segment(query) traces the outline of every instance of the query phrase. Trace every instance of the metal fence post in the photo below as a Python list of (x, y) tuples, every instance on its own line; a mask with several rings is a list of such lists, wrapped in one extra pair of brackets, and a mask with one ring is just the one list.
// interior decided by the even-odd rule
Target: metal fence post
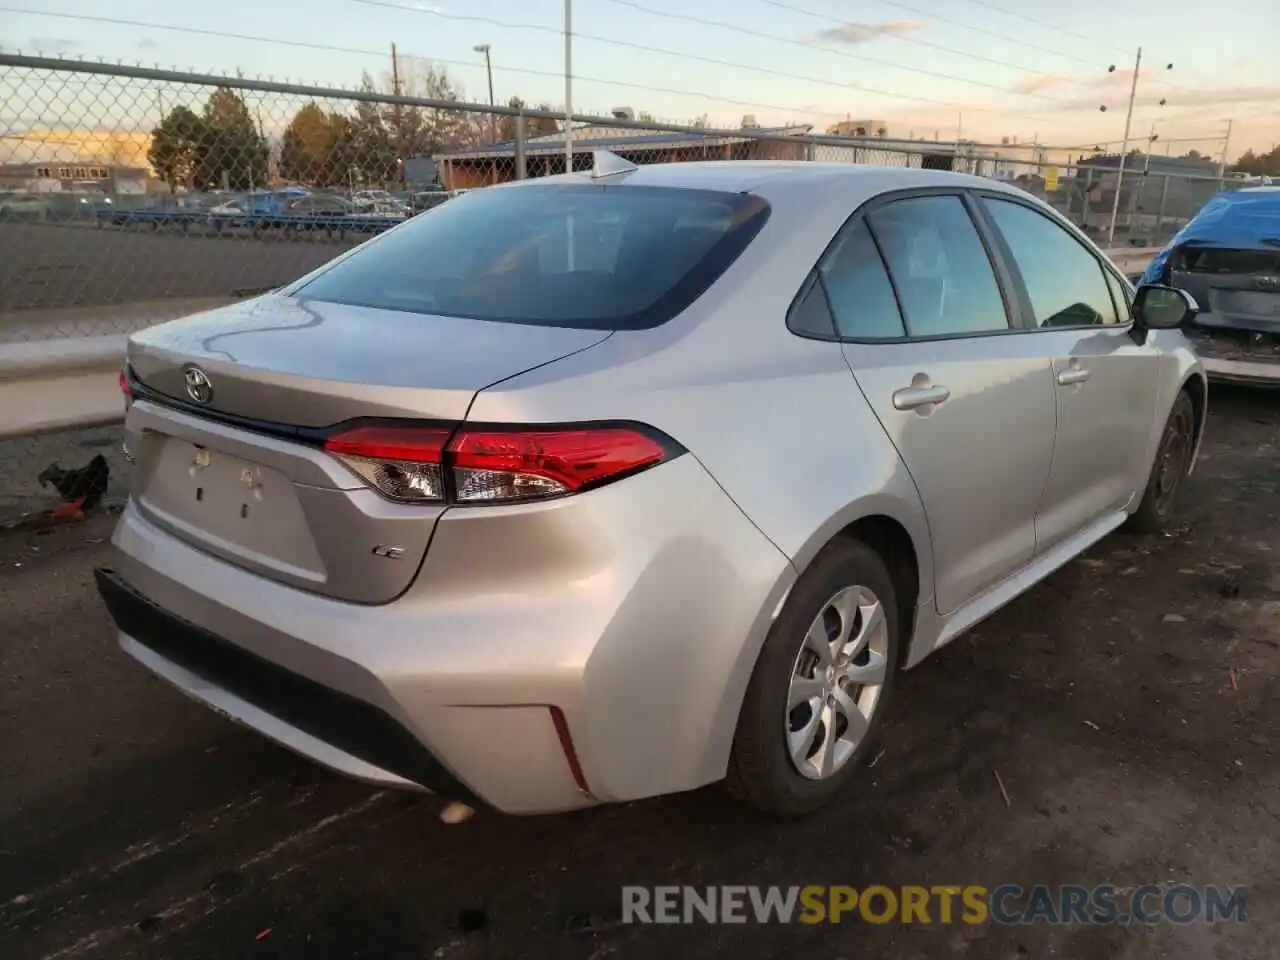
[(527, 179), (526, 138), (526, 119), (522, 110), (515, 116), (515, 159), (516, 165), (515, 176), (517, 180)]
[(1162, 177), (1162, 183), (1155, 225), (1155, 232), (1157, 237), (1162, 230), (1168, 190), (1169, 178), (1167, 174)]

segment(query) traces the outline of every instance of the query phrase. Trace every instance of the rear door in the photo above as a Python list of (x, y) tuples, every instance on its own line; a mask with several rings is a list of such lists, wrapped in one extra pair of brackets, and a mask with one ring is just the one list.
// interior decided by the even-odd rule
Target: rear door
[(1034, 514), (1050, 468), (1055, 428), (1054, 386), (1043, 342), (1015, 333), (1001, 280), (961, 192), (928, 192), (886, 197), (847, 224), (824, 258), (810, 297), (826, 295), (847, 360), (862, 391), (899, 452), (919, 490), (928, 519), (935, 557), (935, 593), (938, 610), (946, 615), (1027, 563), (1035, 551)]
[(1124, 507), (1145, 481), (1148, 444), (1155, 418), (1160, 359), (1155, 347), (1134, 340), (1124, 298), (1118, 304), (1111, 289), (1124, 286), (1094, 250), (1037, 206), (1007, 194), (981, 194), (979, 207), (990, 221), (997, 244), (1013, 269), (1015, 291), (1035, 332), (1027, 334), (1052, 354), (1058, 425), (1053, 465), (1036, 520), (1038, 550), (1046, 550), (1103, 517)]

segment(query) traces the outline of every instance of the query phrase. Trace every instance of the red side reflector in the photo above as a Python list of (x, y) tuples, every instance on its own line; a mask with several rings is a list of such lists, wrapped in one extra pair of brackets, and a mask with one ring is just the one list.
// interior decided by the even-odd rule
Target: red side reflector
[(464, 428), (449, 445), (449, 465), (456, 468), (543, 478), (553, 481), (570, 493), (590, 484), (663, 460), (667, 453), (657, 441), (635, 430), (610, 427), (524, 432), (490, 431), (471, 431)]
[(368, 426), (355, 428), (327, 439), (323, 449), (334, 455), (359, 457), (371, 460), (397, 461), (417, 463), (440, 463), (445, 446), (452, 431), (448, 428), (421, 427)]
[(559, 741), (573, 777), (577, 785), (582, 792), (589, 795), (590, 791), (568, 727), (567, 721), (562, 711), (557, 707), (550, 705), (549, 709)]

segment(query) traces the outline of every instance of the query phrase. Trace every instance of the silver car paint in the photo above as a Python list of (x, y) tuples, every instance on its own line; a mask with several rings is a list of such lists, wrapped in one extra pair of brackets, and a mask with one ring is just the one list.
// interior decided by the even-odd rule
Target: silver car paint
[[(692, 454), (591, 493), (545, 504), (436, 510), (420, 571), (397, 601), (360, 607), (260, 577), (245, 563), (224, 563), (208, 545), (167, 534), (141, 497), (129, 507), (114, 538), (121, 575), (155, 602), (299, 673), (384, 707), (408, 725), (468, 786), (502, 810), (534, 812), (690, 789), (723, 777), (742, 696), (761, 643), (795, 578), (833, 535), (856, 521), (879, 516), (899, 525), (914, 547), (920, 584), (909, 666), (1043, 577), (1121, 522), (1143, 487), (1168, 410), (1187, 379), (1203, 377), (1197, 360), (1177, 331), (1154, 332), (1139, 347), (1127, 329), (1033, 332), (900, 345), (855, 346), (798, 338), (782, 322), (792, 299), (832, 236), (859, 204), (888, 190), (940, 184), (1017, 192), (988, 180), (935, 172), (846, 166), (730, 163), (653, 166), (629, 175), (629, 182), (752, 190), (771, 201), (774, 212), (761, 234), (718, 283), (679, 317), (653, 330), (628, 332), (520, 345), (521, 362), (499, 345), (494, 367), (454, 385), (447, 406), (481, 422), (538, 422), (632, 419), (652, 424), (682, 442)], [(315, 377), (300, 354), (293, 373), (259, 375), (261, 390), (302, 382), (311, 397), (337, 391), (345, 411), (366, 394), (377, 408), (437, 417), (445, 407), (434, 367), (422, 374), (422, 391), (407, 383), (370, 389)], [(128, 417), (131, 433), (193, 429), (227, 449), (251, 442), (238, 431), (178, 423), (179, 415), (138, 401)], [(321, 453), (278, 450), (295, 485), (315, 482), (348, 497), (359, 493)], [(325, 754), (294, 730), (240, 713), (239, 719), (315, 758), (357, 776), (389, 783), (398, 779)], [(928, 413), (892, 410), (891, 395), (919, 372), (952, 389), (952, 400)], [(591, 789), (578, 792), (550, 726), (546, 705), (563, 709)], [(1107, 396), (1089, 397), (1093, 382), (1058, 387), (1053, 375), (1072, 359), (1119, 365), (1096, 376)], [(155, 332), (130, 350), (170, 376), (187, 357)], [(1105, 410), (1111, 415), (1095, 448), (1078, 425)], [(1057, 422), (1066, 416), (1070, 449), (1054, 450)], [(321, 305), (341, 325), (359, 318)], [(1118, 396), (1130, 366), (1137, 385)], [(254, 438), (259, 463), (271, 445)], [(500, 189), (538, 189), (536, 180)]]

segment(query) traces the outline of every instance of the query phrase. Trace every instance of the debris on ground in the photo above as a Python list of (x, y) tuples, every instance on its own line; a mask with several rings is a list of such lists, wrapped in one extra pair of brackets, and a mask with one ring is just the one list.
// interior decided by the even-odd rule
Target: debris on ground
[(448, 825), (455, 825), (463, 823), (470, 819), (475, 813), (474, 808), (462, 803), (454, 802), (449, 804), (441, 811), (440, 820)]
[(1238, 691), (1238, 682), (1236, 670), (1232, 667), (1229, 671), (1229, 682), (1233, 691)]
[(37, 479), (42, 487), (52, 486), (61, 497), (61, 505), (46, 514), (50, 519), (81, 518), (100, 503), (107, 490), (111, 468), (102, 454), (96, 454), (87, 464), (80, 468), (64, 469), (55, 461), (38, 474)]
[(1168, 613), (1162, 618), (1162, 622), (1167, 623), (1182, 623), (1186, 622), (1186, 618), (1181, 615), (1174, 613)]
[(1011, 800), (1004, 783), (998, 771), (993, 769), (993, 772), (1001, 794), (1007, 808), (1011, 806)]

